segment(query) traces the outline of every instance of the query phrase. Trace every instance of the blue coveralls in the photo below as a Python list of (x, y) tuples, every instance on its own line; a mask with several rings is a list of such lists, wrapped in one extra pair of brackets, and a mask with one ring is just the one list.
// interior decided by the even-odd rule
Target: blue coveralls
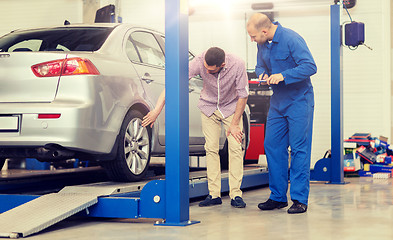
[(310, 76), (316, 73), (317, 68), (313, 58), (303, 38), (295, 32), (289, 29), (283, 27), (278, 23), (274, 23), (278, 26), (270, 44), (267, 42), (262, 45), (258, 44), (257, 65), (255, 71), (258, 76), (264, 72), (268, 75), (281, 73), (285, 80), (276, 85), (271, 85), (273, 90), (273, 94), (270, 101), (270, 107), (267, 119), (265, 141), (264, 145), (268, 163), (269, 173), (269, 187), (271, 191), (270, 199), (281, 202), (287, 202), (288, 178), (288, 147), (290, 146), (291, 153), (290, 174), (290, 195), (292, 200), (296, 200), (304, 204), (308, 204), (310, 171), (310, 163), (313, 119), (314, 105), (314, 97), (313, 88), (311, 83)]

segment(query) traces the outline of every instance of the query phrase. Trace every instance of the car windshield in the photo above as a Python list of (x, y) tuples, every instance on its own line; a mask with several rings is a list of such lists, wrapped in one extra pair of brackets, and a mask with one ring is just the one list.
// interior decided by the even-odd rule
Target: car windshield
[(112, 31), (113, 27), (58, 27), (60, 28), (41, 29), (12, 32), (0, 38), (0, 52), (34, 51), (32, 52), (43, 51), (97, 51), (102, 45)]

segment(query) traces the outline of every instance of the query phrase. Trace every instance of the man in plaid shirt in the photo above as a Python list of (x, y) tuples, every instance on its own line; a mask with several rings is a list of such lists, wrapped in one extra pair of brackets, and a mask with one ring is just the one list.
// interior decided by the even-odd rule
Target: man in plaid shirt
[[(192, 60), (189, 65), (189, 78), (200, 75), (203, 80), (203, 85), (198, 106), (201, 111), (202, 125), (202, 130), (204, 134), (206, 143), (205, 144), (207, 167), (207, 173), (209, 194), (205, 200), (200, 202), (199, 206), (203, 207), (222, 204), (221, 195), (221, 176), (219, 150), (219, 140), (221, 132), (222, 123), (223, 124), (227, 135), (229, 156), (229, 182), (231, 202), (232, 207), (243, 208), (247, 205), (242, 198), (242, 192), (240, 188), (243, 176), (243, 153), (241, 145), (243, 135), (242, 128), (243, 128), (242, 117), (246, 104), (248, 96), (248, 82), (245, 65), (244, 61), (237, 57), (231, 54), (226, 54), (221, 48), (213, 47)], [(155, 108), (144, 117), (142, 125), (147, 126), (154, 123), (161, 111), (165, 103), (165, 90), (159, 98)]]

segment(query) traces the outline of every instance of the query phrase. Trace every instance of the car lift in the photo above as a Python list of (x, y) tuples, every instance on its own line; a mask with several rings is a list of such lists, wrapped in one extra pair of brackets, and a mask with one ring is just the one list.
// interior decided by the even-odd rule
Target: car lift
[[(141, 218), (154, 218), (163, 219), (163, 221), (157, 221), (155, 225), (174, 226), (185, 226), (198, 223), (198, 221), (189, 221), (189, 198), (208, 194), (206, 177), (191, 177), (189, 173), (188, 108), (188, 9), (186, 1), (182, 0), (166, 0), (165, 16), (166, 50), (166, 85), (171, 87), (166, 88), (166, 132), (171, 133), (166, 135), (166, 157), (165, 178), (144, 183), (103, 183), (66, 187), (59, 192), (40, 196), (18, 195), (0, 195), (1, 212), (6, 211), (0, 215), (0, 237), (18, 238), (27, 236), (38, 232), (66, 218), (82, 211), (87, 216), (98, 217)], [(242, 188), (268, 184), (268, 175), (266, 170), (260, 168), (244, 172)], [(228, 191), (228, 179), (225, 173), (222, 177), (222, 191)]]
[[(114, 218), (128, 218), (132, 219), (145, 218), (164, 219), (161, 221), (157, 221), (156, 225), (164, 224), (166, 219), (166, 209), (165, 180), (159, 179), (157, 180), (129, 183), (103, 182), (72, 186), (68, 186), (56, 193), (52, 193), (44, 195), (0, 195), (0, 237), (7, 237), (12, 238), (25, 237), (38, 232), (73, 215), (78, 214), (78, 216)], [(245, 166), (242, 189), (264, 185), (268, 185), (268, 171), (259, 167), (249, 167)], [(208, 195), (206, 171), (198, 171), (190, 173), (188, 184), (189, 198), (199, 197)], [(228, 179), (228, 173), (222, 173), (222, 192), (229, 192)]]

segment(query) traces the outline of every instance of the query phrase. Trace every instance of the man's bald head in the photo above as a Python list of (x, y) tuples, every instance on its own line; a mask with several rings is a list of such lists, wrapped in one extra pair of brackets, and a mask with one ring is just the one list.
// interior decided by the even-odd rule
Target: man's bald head
[(270, 29), (272, 25), (273, 25), (271, 21), (265, 14), (259, 13), (254, 13), (250, 18), (247, 23), (247, 27), (253, 27), (257, 30), (259, 31), (264, 28), (265, 29)]
[(277, 26), (273, 24), (269, 18), (264, 14), (260, 13), (254, 13), (250, 18), (247, 23), (247, 31), (250, 36), (252, 42), (256, 42), (261, 45), (263, 44), (267, 41), (272, 40), (276, 30)]

